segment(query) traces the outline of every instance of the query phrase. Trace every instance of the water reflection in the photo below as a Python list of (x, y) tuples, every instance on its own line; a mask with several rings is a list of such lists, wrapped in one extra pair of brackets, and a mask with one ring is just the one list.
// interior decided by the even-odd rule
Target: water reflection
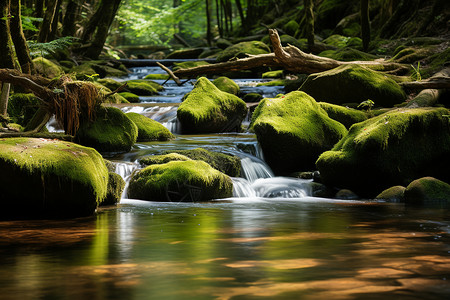
[(381, 298), (442, 299), (450, 294), (449, 220), (444, 212), (437, 210), (406, 210), (400, 205), (390, 205), (367, 202), (337, 201), (300, 201), (275, 198), (270, 201), (224, 202), (188, 204), (152, 203), (127, 199), (117, 208), (101, 210), (96, 217), (67, 221), (26, 221), (0, 222), (0, 257), (2, 264), (0, 271), (0, 292), (3, 299), (266, 299), (377, 299)]

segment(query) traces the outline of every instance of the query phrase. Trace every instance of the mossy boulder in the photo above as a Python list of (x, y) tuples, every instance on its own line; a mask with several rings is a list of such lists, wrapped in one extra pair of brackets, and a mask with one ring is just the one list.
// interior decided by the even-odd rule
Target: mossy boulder
[(284, 23), (283, 29), (287, 34), (293, 36), (299, 28), (299, 24), (294, 20), (290, 20), (290, 21), (285, 24)]
[(199, 57), (199, 55), (205, 50), (202, 48), (190, 48), (188, 49), (184, 49), (176, 50), (170, 53), (166, 56), (166, 59), (195, 59)]
[(369, 61), (377, 59), (378, 57), (372, 54), (369, 54), (352, 48), (346, 47), (345, 48), (341, 48), (336, 50), (326, 50), (319, 53), (319, 56), (330, 58), (341, 61)]
[(166, 80), (170, 78), (171, 77), (167, 74), (149, 74), (145, 76), (144, 79), (153, 80)]
[(127, 91), (135, 94), (139, 96), (151, 96), (156, 94), (160, 91), (163, 90), (163, 87), (157, 83), (149, 80), (142, 80), (136, 79), (138, 80), (130, 80), (126, 81), (127, 85), (128, 86), (124, 89)]
[(138, 130), (137, 142), (153, 141), (157, 140), (162, 141), (170, 140), (176, 137), (165, 127), (160, 123), (145, 116), (134, 112), (130, 112), (125, 115), (136, 124)]
[(258, 141), (262, 147), (265, 159), (274, 172), (288, 174), (295, 171), (312, 169), (315, 162), (321, 153), (332, 148), (334, 144), (342, 138), (347, 132), (346, 128), (338, 122), (331, 119), (323, 109), (319, 106), (315, 100), (304, 92), (295, 91), (279, 98), (264, 99), (260, 102), (253, 115), (250, 127), (256, 134)]
[(139, 159), (139, 163), (143, 166), (147, 166), (157, 164), (163, 164), (167, 163), (171, 161), (184, 161), (191, 160), (190, 158), (184, 155), (176, 153), (167, 153), (169, 154), (155, 155), (151, 155), (143, 157)]
[(174, 65), (173, 70), (175, 71), (181, 69), (187, 69), (202, 66), (206, 65), (210, 65), (211, 64), (205, 61), (186, 61), (184, 62), (174, 63)]
[(222, 62), (238, 58), (244, 58), (250, 55), (266, 54), (270, 53), (270, 49), (265, 43), (258, 41), (251, 41), (247, 42), (242, 42), (234, 45), (227, 48), (218, 55), (217, 60), (218, 62)]
[(437, 208), (450, 208), (450, 185), (442, 181), (432, 177), (424, 177), (413, 181), (409, 184), (404, 192), (405, 203), (411, 205), (416, 205)]
[(275, 79), (277, 80), (273, 80), (266, 82), (259, 83), (258, 82), (257, 87), (262, 86), (284, 86), (288, 80), (282, 79)]
[(104, 107), (97, 109), (96, 116), (96, 120), (92, 122), (85, 121), (81, 123), (74, 140), (81, 144), (92, 147), (101, 152), (126, 152), (130, 150), (132, 146), (136, 141), (138, 134), (138, 127), (120, 110), (113, 107)]
[(129, 102), (132, 103), (138, 103), (140, 99), (138, 95), (128, 92), (120, 92), (122, 93), (118, 93), (118, 94)]
[(233, 45), (234, 44), (229, 41), (223, 38), (219, 38), (216, 42), (216, 46), (221, 49), (223, 50)]
[(263, 99), (263, 96), (261, 94), (257, 93), (248, 93), (243, 96), (243, 101), (247, 103), (258, 102), (262, 99)]
[(324, 102), (319, 102), (320, 107), (325, 110), (330, 118), (337, 121), (341, 123), (348, 129), (351, 125), (367, 120), (367, 115), (363, 112), (359, 110), (338, 105), (328, 103)]
[(273, 71), (269, 71), (262, 74), (262, 78), (283, 78), (284, 76), (284, 71), (282, 70), (277, 70)]
[(38, 109), (40, 104), (40, 100), (33, 94), (14, 93), (10, 97), (8, 103), (7, 113), (10, 118), (12, 123), (16, 123), (21, 125), (25, 127), (32, 118)]
[(224, 92), (231, 93), (229, 94), (237, 95), (240, 91), (240, 87), (232, 80), (227, 77), (223, 76), (219, 77), (213, 81), (212, 82), (218, 89)]
[(316, 100), (336, 104), (350, 103), (352, 102), (359, 103), (364, 101), (370, 99), (378, 106), (391, 107), (404, 101), (406, 97), (405, 93), (397, 83), (386, 75), (358, 65), (344, 65), (334, 69), (309, 75), (303, 84), (300, 89), (315, 98)]
[(112, 91), (116, 90), (117, 89), (124, 84), (120, 82), (110, 78), (105, 78), (101, 79), (98, 79), (97, 82), (106, 87)]
[(403, 203), (404, 201), (404, 193), (406, 188), (403, 186), (398, 185), (389, 188), (385, 190), (375, 197), (375, 199), (383, 200), (389, 202), (399, 203)]
[(75, 74), (75, 75), (78, 80), (84, 80), (89, 79), (97, 74), (98, 77), (98, 74), (94, 69), (91, 64), (87, 63), (82, 63), (84, 64), (81, 64), (72, 68), (71, 71), (71, 72)]
[(233, 177), (237, 177), (241, 175), (241, 163), (238, 157), (222, 153), (211, 151), (206, 150), (202, 148), (196, 148), (198, 149), (184, 150), (175, 150), (177, 151), (170, 150), (165, 153), (172, 154), (179, 154), (189, 158), (193, 160), (199, 160), (203, 161), (207, 163), (215, 169), (221, 172)]
[(177, 117), (181, 124), (183, 132), (188, 133), (214, 133), (235, 131), (239, 129), (241, 124), (247, 113), (247, 108), (245, 103), (241, 99), (234, 95), (221, 91), (205, 77), (200, 77), (196, 83), (193, 90), (188, 94), (178, 108), (177, 113)]
[(231, 197), (233, 184), (230, 177), (216, 170), (203, 161), (190, 160), (188, 161), (172, 161), (165, 164), (158, 164), (149, 166), (138, 172), (131, 179), (128, 189), (128, 198), (137, 199), (153, 201), (184, 202), (205, 201), (215, 199)]
[(348, 188), (362, 196), (373, 197), (386, 188), (397, 185), (405, 186), (414, 179), (429, 175), (445, 180), (450, 179), (450, 160), (448, 154), (450, 143), (449, 121), (447, 117), (449, 110), (442, 108), (419, 108), (415, 109), (399, 109), (383, 114), (353, 125), (346, 136), (335, 145), (333, 149), (322, 154), (316, 163), (324, 183), (334, 186)]
[(108, 178), (107, 193), (105, 198), (102, 203), (101, 201), (101, 206), (110, 205), (114, 205), (120, 202), (121, 197), (125, 187), (125, 182), (123, 178), (118, 174), (113, 172), (109, 172), (108, 174)]
[(51, 79), (61, 75), (64, 73), (62, 67), (48, 59), (42, 57), (38, 57), (32, 60), (32, 61), (35, 67), (37, 73), (38, 73), (43, 76)]
[[(93, 81), (89, 83), (93, 84), (97, 89), (101, 100), (101, 101), (105, 103), (112, 103), (116, 104), (121, 103), (128, 103), (130, 102), (121, 95), (117, 93), (112, 93), (111, 89), (103, 85), (97, 81)], [(80, 81), (78, 82), (82, 83), (85, 81)]]
[(92, 215), (100, 202), (105, 198), (107, 191), (108, 172), (102, 157), (94, 149), (63, 141), (32, 138), (9, 138), (0, 140), (0, 182), (2, 205), (0, 216), (4, 218), (55, 218), (78, 217)]

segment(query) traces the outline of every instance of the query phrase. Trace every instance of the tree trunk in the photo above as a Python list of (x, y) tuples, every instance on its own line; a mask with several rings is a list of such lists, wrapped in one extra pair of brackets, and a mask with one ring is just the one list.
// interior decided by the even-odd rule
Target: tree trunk
[[(99, 21), (95, 35), (93, 39), (92, 45), (87, 49), (86, 56), (92, 59), (97, 59), (101, 52), (106, 41), (109, 29), (113, 21), (122, 0), (111, 0), (112, 3), (108, 3), (105, 5), (103, 5), (102, 17)], [(102, 2), (105, 1), (107, 0), (102, 0)]]
[(310, 51), (313, 49), (314, 45), (314, 16), (313, 7), (314, 5), (313, 0), (305, 0), (304, 2), (305, 10), (306, 30), (306, 37), (308, 41), (308, 47)]
[[(0, 13), (1, 11), (0, 20), (0, 68), (7, 68), (14, 69), (13, 51), (10, 33), (10, 25), (9, 25), (11, 16), (10, 13), (10, 0), (0, 0)], [(3, 82), (0, 78), (0, 115), (5, 116), (6, 118), (8, 102), (9, 97), (10, 83)]]
[(47, 41), (51, 41), (55, 39), (57, 35), (59, 18), (60, 18), (60, 10), (62, 2), (62, 0), (57, 0), (54, 17), (52, 21), (51, 28), (47, 38)]
[(221, 9), (219, 0), (217, 0), (215, 1), (216, 7), (216, 17), (217, 23), (219, 34), (219, 35), (222, 39), (223, 35), (223, 30), (221, 14), (220, 15)]
[(370, 40), (370, 29), (369, 4), (369, 0), (361, 0), (360, 3), (360, 7), (361, 27), (363, 46), (364, 51), (367, 51), (369, 46)]
[(98, 7), (95, 12), (91, 17), (90, 15), (89, 21), (84, 30), (82, 36), (82, 42), (83, 44), (87, 42), (87, 41), (91, 39), (97, 27), (102, 16), (103, 11), (103, 7), (105, 3), (103, 0), (101, 0)]
[(66, 11), (64, 16), (63, 23), (62, 36), (72, 36), (75, 34), (76, 28), (76, 24), (80, 10), (80, 5), (79, 5), (77, 0), (69, 0), (69, 2), (66, 7)]
[(207, 43), (210, 47), (212, 45), (212, 41), (211, 22), (211, 0), (205, 0), (206, 8), (206, 16), (207, 22), (206, 35)]
[(248, 27), (247, 26), (246, 21), (243, 10), (242, 5), (240, 1), (241, 0), (235, 0), (236, 5), (241, 21), (241, 28), (246, 32)]
[(34, 66), (31, 59), (27, 42), (23, 33), (21, 17), (21, 0), (11, 0), (11, 13), (12, 17), (10, 21), (10, 29), (11, 35), (15, 48), (16, 53), (22, 72), (25, 73), (30, 74), (34, 72)]

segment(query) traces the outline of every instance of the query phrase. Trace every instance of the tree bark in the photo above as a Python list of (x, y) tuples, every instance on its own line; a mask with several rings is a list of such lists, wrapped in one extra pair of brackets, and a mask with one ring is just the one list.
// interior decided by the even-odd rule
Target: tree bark
[(305, 0), (304, 3), (305, 8), (306, 32), (306, 37), (308, 41), (308, 46), (310, 52), (313, 49), (314, 45), (314, 16), (313, 7), (314, 5), (313, 0)]
[(0, 20), (0, 68), (5, 68), (14, 69), (13, 53), (12, 42), (10, 34), (10, 17), (11, 19), (10, 10), (10, 0), (0, 0), (0, 7), (1, 11)]
[(206, 8), (206, 17), (207, 21), (206, 28), (206, 35), (207, 43), (210, 47), (212, 45), (212, 41), (211, 22), (211, 0), (205, 0)]
[(370, 36), (370, 29), (369, 4), (369, 0), (361, 0), (360, 3), (361, 29), (362, 35), (363, 47), (364, 51), (367, 51), (368, 49), (371, 37)]
[(29, 51), (28, 45), (25, 38), (22, 27), (21, 14), (21, 0), (11, 0), (11, 12), (12, 18), (10, 22), (10, 30), (12, 39), (15, 47), (15, 51), (21, 68), (22, 72), (29, 74), (34, 73), (34, 68)]
[(50, 32), (49, 32), (47, 40), (50, 41), (54, 40), (57, 36), (58, 26), (60, 15), (60, 10), (62, 2), (62, 0), (57, 0), (54, 17), (52, 21), (51, 28)]
[(66, 7), (66, 11), (64, 16), (63, 23), (62, 35), (65, 36), (72, 36), (75, 34), (76, 28), (76, 21), (78, 20), (78, 16), (80, 11), (80, 5), (79, 5), (77, 0), (69, 0), (69, 1)]
[(241, 2), (240, 0), (235, 0), (236, 5), (241, 21), (241, 28), (246, 32), (248, 27), (247, 26), (246, 18), (245, 18)]
[(59, 0), (48, 0), (47, 4), (47, 8), (45, 12), (43, 21), (41, 25), (39, 34), (38, 38), (38, 42), (43, 43), (48, 42), (49, 38), (52, 28), (53, 21), (55, 17), (56, 13), (57, 5)]

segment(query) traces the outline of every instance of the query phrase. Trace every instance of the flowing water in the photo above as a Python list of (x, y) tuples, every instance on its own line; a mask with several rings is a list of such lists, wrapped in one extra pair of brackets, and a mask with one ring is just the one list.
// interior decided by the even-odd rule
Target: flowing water
[[(138, 158), (173, 149), (193, 149), (198, 147), (240, 156), (242, 166), (242, 177), (234, 179), (234, 197), (203, 203), (150, 202), (127, 199), (126, 194), (117, 207), (101, 208), (95, 216), (71, 220), (29, 221), (0, 221), (0, 299), (217, 299), (221, 300), (260, 299), (445, 299), (450, 296), (450, 216), (447, 210), (411, 208), (398, 203), (384, 203), (371, 200), (351, 201), (311, 197), (311, 181), (274, 176), (267, 165), (254, 135), (248, 133), (207, 135), (178, 135), (174, 141), (139, 143), (128, 153), (109, 157), (116, 165), (116, 172), (126, 179), (139, 167)], [(140, 106), (123, 106), (121, 110), (138, 112), (163, 123), (175, 133), (180, 132), (176, 120), (176, 108), (185, 90), (166, 89), (164, 104), (161, 95), (142, 99), (145, 103)], [(139, 78), (157, 69), (136, 67), (130, 77)], [(256, 80), (241, 80), (240, 84), (250, 90)], [(271, 95), (280, 91), (273, 87), (263, 92)]]

